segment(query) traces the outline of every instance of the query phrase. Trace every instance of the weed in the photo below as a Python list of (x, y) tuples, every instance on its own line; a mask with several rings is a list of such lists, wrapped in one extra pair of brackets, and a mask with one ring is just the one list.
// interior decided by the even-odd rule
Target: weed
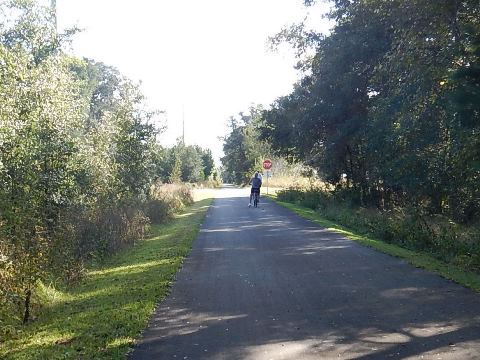
[(132, 247), (125, 249), (102, 264), (88, 269), (85, 277), (79, 284), (64, 289), (45, 286), (41, 292), (50, 299), (38, 319), (17, 331), (10, 331), (6, 340), (0, 343), (0, 359), (119, 359), (123, 358), (147, 323), (155, 308), (156, 304), (164, 298), (168, 292), (172, 281), (185, 256), (189, 253), (193, 240), (212, 200), (205, 199), (186, 209), (184, 213), (169, 223), (151, 226), (151, 236)]

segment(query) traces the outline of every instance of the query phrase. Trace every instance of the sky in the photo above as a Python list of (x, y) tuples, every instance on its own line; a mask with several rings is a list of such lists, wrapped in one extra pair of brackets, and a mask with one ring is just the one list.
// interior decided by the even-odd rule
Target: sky
[(318, 31), (327, 32), (331, 24), (320, 16), (329, 8), (322, 0), (314, 9), (304, 7), (301, 0), (125, 0), (57, 0), (57, 19), (59, 31), (76, 25), (83, 30), (74, 37), (71, 51), (76, 55), (93, 59), (115, 67), (124, 75), (136, 82), (141, 82), (141, 90), (146, 97), (149, 108), (164, 111), (155, 121), (166, 125), (167, 130), (158, 137), (162, 145), (171, 147), (182, 134), (182, 121), (185, 121), (185, 142), (211, 149), (217, 165), (222, 154), (222, 137), (228, 133), (227, 122), (230, 117), (246, 111), (253, 104), (269, 105), (277, 98), (291, 92), (300, 75), (294, 68), (296, 61), (292, 50), (286, 47), (277, 52), (269, 50), (267, 39), (280, 31), (283, 27), (302, 21), (307, 15), (310, 26)]

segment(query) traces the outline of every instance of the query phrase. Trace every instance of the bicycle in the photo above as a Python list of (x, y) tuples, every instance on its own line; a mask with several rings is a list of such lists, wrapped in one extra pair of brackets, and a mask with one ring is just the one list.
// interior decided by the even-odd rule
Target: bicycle
[(259, 198), (259, 194), (258, 192), (254, 192), (253, 195), (253, 204), (255, 208), (258, 206)]

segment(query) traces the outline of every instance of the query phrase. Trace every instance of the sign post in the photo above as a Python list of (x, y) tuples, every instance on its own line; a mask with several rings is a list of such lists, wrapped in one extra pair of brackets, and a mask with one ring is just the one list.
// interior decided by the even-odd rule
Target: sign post
[(267, 196), (268, 194), (268, 183), (270, 175), (270, 170), (272, 166), (272, 161), (269, 159), (265, 159), (263, 162), (263, 168), (268, 171), (267, 172), (266, 177), (267, 175)]

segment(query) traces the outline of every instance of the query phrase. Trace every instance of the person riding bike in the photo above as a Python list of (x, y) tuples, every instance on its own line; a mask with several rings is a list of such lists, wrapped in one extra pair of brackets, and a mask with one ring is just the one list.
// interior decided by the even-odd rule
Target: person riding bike
[(250, 180), (249, 184), (251, 184), (251, 192), (248, 206), (251, 207), (252, 205), (252, 200), (255, 193), (257, 193), (258, 198), (259, 198), (260, 192), (260, 190), (262, 183), (261, 175), (257, 172), (255, 172), (254, 177)]

